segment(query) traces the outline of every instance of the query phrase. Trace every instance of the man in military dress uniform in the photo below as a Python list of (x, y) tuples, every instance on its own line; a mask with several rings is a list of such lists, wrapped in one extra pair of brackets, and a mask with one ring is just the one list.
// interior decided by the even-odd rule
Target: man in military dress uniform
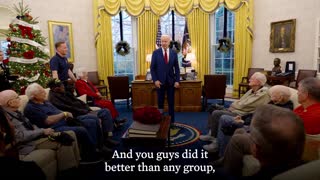
[(9, 83), (9, 70), (8, 66), (3, 63), (4, 55), (4, 54), (0, 49), (0, 91), (6, 90), (11, 88), (10, 84)]

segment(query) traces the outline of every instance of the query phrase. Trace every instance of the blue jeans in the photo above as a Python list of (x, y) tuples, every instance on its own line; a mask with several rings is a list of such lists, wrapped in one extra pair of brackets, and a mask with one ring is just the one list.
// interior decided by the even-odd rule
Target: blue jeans
[(90, 136), (86, 128), (79, 126), (68, 126), (65, 120), (62, 120), (60, 121), (51, 127), (52, 128), (56, 131), (59, 132), (71, 130), (71, 131), (75, 132), (77, 139), (82, 148), (83, 151), (81, 151), (87, 153), (85, 154), (90, 154), (95, 152), (95, 144), (90, 137)]
[(109, 110), (105, 108), (104, 108), (100, 110), (98, 110), (97, 115), (100, 118), (102, 122), (102, 130), (104, 133), (108, 132), (112, 132), (113, 130), (114, 124), (113, 126), (113, 121), (110, 110)]
[(219, 149), (219, 155), (220, 157), (224, 155), (224, 152), (227, 145), (231, 137), (232, 136), (225, 135), (221, 129), (223, 128), (221, 127), (225, 127), (229, 125), (234, 124), (239, 125), (239, 129), (242, 125), (234, 121), (234, 116), (228, 115), (222, 115), (219, 120), (218, 132), (217, 137), (217, 141)]
[(98, 143), (98, 138), (102, 137), (101, 136), (101, 131), (99, 119), (97, 116), (86, 114), (88, 115), (81, 115), (76, 118), (82, 122), (84, 126), (87, 130), (89, 134), (89, 136), (94, 145), (97, 145)]

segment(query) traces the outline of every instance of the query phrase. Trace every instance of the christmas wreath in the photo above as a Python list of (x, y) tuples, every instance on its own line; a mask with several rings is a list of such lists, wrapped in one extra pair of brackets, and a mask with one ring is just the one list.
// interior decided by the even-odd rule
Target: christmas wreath
[(169, 47), (169, 48), (173, 50), (177, 53), (179, 53), (181, 49), (181, 45), (180, 42), (176, 41), (171, 41)]
[(222, 38), (224, 39), (219, 39), (219, 45), (218, 50), (222, 52), (226, 52), (225, 53), (229, 51), (231, 49), (232, 45), (231, 40), (228, 38)]
[(119, 41), (116, 45), (116, 51), (119, 55), (124, 56), (130, 53), (130, 44), (129, 46), (128, 42), (124, 41)]

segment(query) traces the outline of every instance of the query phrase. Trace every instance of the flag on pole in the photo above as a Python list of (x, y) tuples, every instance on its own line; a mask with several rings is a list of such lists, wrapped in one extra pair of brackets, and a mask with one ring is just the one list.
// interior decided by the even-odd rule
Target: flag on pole
[(188, 31), (187, 21), (186, 20), (185, 25), (183, 39), (183, 43), (182, 41), (183, 47), (187, 47), (186, 46), (188, 42), (190, 47), (191, 45), (191, 43)]
[(162, 34), (161, 31), (160, 18), (158, 21), (158, 29), (157, 33), (156, 44), (157, 48), (161, 47), (161, 38)]

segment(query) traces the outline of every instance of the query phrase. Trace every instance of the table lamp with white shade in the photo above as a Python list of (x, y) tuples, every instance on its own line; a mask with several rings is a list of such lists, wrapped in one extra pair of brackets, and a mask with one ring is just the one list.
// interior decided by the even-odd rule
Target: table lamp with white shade
[[(146, 57), (146, 58), (147, 65), (148, 67), (151, 62), (152, 58), (152, 54), (147, 54)], [(148, 68), (147, 71), (146, 76), (146, 80), (152, 80), (151, 75), (150, 68)]]

